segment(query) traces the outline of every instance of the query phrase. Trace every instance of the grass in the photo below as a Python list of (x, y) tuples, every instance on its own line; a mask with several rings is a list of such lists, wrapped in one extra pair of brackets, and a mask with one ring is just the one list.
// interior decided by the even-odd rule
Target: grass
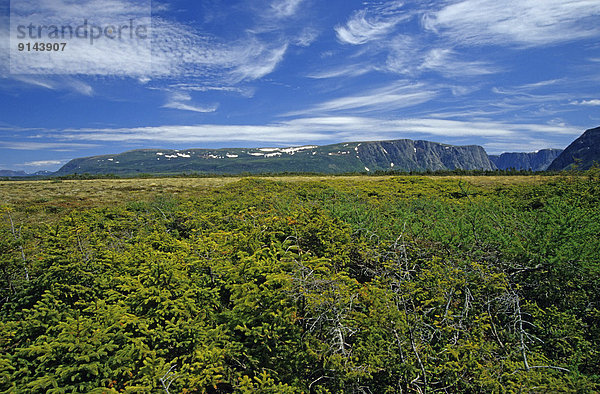
[[(29, 205), (48, 206), (58, 205), (64, 208), (74, 208), (109, 205), (129, 201), (152, 198), (161, 194), (169, 194), (185, 198), (190, 197), (203, 190), (221, 187), (239, 181), (244, 178), (236, 177), (208, 178), (191, 178), (119, 179), (74, 180), (52, 181), (0, 181), (0, 204), (16, 206), (25, 206)], [(410, 192), (410, 185), (426, 182), (440, 185), (455, 186), (460, 182), (490, 191), (500, 186), (542, 184), (557, 178), (546, 176), (452, 176), (442, 177), (408, 176), (285, 176), (281, 177), (253, 177), (249, 179), (263, 179), (279, 182), (321, 182), (330, 183), (350, 188), (360, 186), (374, 185), (392, 180), (402, 183)]]
[[(0, 251), (3, 255), (0, 300), (0, 392), (23, 387), (45, 392), (53, 382), (63, 390), (83, 392), (100, 387), (122, 389), (138, 386), (149, 392), (161, 386), (158, 380), (176, 363), (177, 373), (173, 393), (190, 387), (198, 391), (283, 392), (284, 384), (294, 392), (332, 392), (351, 387), (369, 387), (372, 392), (438, 391), (475, 392), (557, 391), (592, 392), (598, 388), (600, 305), (599, 281), (600, 177), (590, 174), (583, 177), (523, 176), (314, 176), (117, 179), (0, 182)], [(271, 380), (271, 390), (254, 384)], [(537, 366), (561, 367), (560, 373)], [(527, 362), (536, 368), (522, 369)]]
[(558, 178), (553, 176), (373, 176), (300, 176), (260, 177), (224, 177), (198, 178), (170, 177), (145, 179), (139, 178), (119, 179), (68, 180), (0, 181), (0, 206), (7, 206), (13, 209), (15, 219), (22, 223), (53, 223), (74, 210), (82, 210), (98, 207), (117, 206), (128, 202), (147, 201), (166, 196), (183, 200), (192, 198), (244, 180), (264, 180), (278, 183), (311, 184), (332, 187), (350, 194), (366, 196), (370, 199), (407, 199), (445, 196), (450, 199), (464, 191), (482, 196), (489, 195), (515, 187), (548, 183)]

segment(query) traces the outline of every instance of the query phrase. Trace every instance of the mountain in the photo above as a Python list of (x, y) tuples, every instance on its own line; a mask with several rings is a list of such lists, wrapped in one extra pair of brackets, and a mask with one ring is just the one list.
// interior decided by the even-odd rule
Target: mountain
[(557, 171), (572, 169), (575, 165), (578, 170), (586, 170), (591, 168), (595, 162), (600, 164), (600, 127), (588, 130), (564, 150), (561, 155), (556, 158), (549, 167), (548, 170)]
[(0, 170), (0, 177), (20, 177), (29, 176), (29, 174), (28, 174), (23, 171), (3, 170)]
[(40, 171), (38, 171), (30, 175), (35, 176), (49, 176), (53, 174), (55, 172), (44, 170)]
[(332, 173), (358, 172), (384, 170), (422, 171), (429, 170), (460, 169), (471, 170), (475, 169), (490, 170), (495, 169), (482, 146), (455, 146), (425, 141), (406, 140), (371, 142), (353, 142), (322, 146), (313, 145), (283, 148), (250, 148), (174, 150), (154, 149), (136, 150), (114, 155), (107, 155), (73, 159), (57, 171), (55, 175), (67, 175), (76, 173), (129, 175), (139, 173), (157, 173), (162, 174), (192, 172), (218, 174), (305, 172)]
[(513, 168), (517, 170), (545, 171), (550, 165), (564, 150), (558, 149), (544, 149), (536, 152), (526, 153), (521, 153), (517, 152), (513, 153), (504, 153), (500, 155), (489, 155), (490, 160), (499, 170), (507, 170)]
[(40, 176), (46, 177), (55, 174), (51, 171), (38, 171), (34, 173), (27, 173), (23, 171), (4, 170), (0, 170), (0, 177), (36, 177), (34, 176), (42, 177)]

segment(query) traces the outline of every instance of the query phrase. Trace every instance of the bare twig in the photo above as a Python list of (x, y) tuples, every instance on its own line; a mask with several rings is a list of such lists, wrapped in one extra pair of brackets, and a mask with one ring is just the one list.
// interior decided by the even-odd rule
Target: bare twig
[(525, 336), (525, 332), (523, 326), (523, 322), (520, 305), (520, 297), (516, 294), (514, 294), (515, 304), (515, 315), (517, 319), (517, 323), (519, 327), (520, 347), (521, 352), (526, 372), (530, 369), (527, 358), (525, 341), (524, 340)]
[(15, 229), (14, 223), (10, 211), (6, 211), (10, 222), (11, 227), (11, 231), (14, 238), (19, 244), (19, 248), (21, 255), (22, 260), (25, 273), (25, 277), (28, 282), (30, 279), (28, 270), (27, 265), (27, 260), (25, 256), (24, 249), (21, 243), (22, 235), (21, 230), (22, 232), (22, 227), (20, 227), (18, 232), (18, 236), (17, 237), (17, 232)]
[(169, 388), (172, 383), (175, 379), (176, 375), (177, 375), (175, 371), (173, 371), (176, 366), (175, 364), (170, 367), (170, 368), (160, 380), (163, 387), (166, 393), (169, 394)]
[(312, 386), (316, 383), (323, 379), (329, 379), (332, 377), (326, 376), (322, 376), (312, 381), (309, 385), (309, 391), (311, 391), (312, 390)]

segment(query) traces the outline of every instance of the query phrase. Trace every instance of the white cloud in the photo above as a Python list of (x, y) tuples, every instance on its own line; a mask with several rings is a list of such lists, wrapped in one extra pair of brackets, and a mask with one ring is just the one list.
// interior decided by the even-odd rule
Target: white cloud
[[(469, 58), (461, 48), (467, 46), (490, 45), (515, 46), (521, 49), (529, 47), (556, 44), (574, 40), (600, 36), (600, 2), (593, 0), (524, 0), (508, 4), (494, 0), (448, 0), (450, 1), (413, 4), (411, 11), (404, 11), (400, 2), (393, 2), (393, 7), (384, 10), (381, 5), (369, 6), (355, 13), (345, 25), (336, 27), (337, 39), (345, 44), (363, 45), (362, 51), (344, 59), (347, 64), (312, 74), (317, 77), (357, 76), (365, 73), (355, 72), (359, 63), (351, 59), (370, 59), (364, 70), (390, 72), (409, 77), (420, 77), (425, 72), (434, 72), (446, 78), (454, 79), (460, 77), (479, 77), (502, 72), (503, 68), (496, 65), (482, 56), (478, 58)], [(407, 34), (399, 32), (414, 15), (421, 15), (423, 30)], [(386, 62), (381, 61), (382, 53), (387, 56)]]
[[(0, 142), (0, 146), (6, 149), (38, 151), (69, 151), (85, 149), (110, 143), (116, 143), (122, 146), (169, 145), (179, 144), (191, 147), (208, 143), (229, 146), (234, 144), (271, 146), (275, 145), (282, 146), (350, 141), (390, 140), (406, 138), (427, 140), (458, 145), (477, 143), (482, 145), (494, 153), (505, 151), (529, 151), (549, 147), (561, 147), (565, 140), (580, 135), (582, 130), (562, 123), (550, 124), (541, 124), (533, 122), (506, 122), (487, 119), (454, 119), (431, 116), (414, 117), (364, 116), (339, 114), (327, 115), (303, 116), (261, 124), (215, 124), (169, 125), (125, 128), (121, 127), (54, 129), (35, 129), (35, 141), (31, 136), (21, 141)], [(28, 161), (30, 167), (42, 167), (60, 164), (43, 159)], [(463, 113), (465, 117), (473, 114)]]
[(545, 118), (550, 115), (565, 111), (573, 110), (564, 105), (569, 102), (574, 98), (572, 93), (551, 91), (539, 93), (534, 92), (544, 87), (543, 83), (539, 85), (533, 84), (519, 86), (512, 88), (501, 88), (495, 87), (491, 89), (492, 92), (503, 97), (494, 101), (492, 100), (488, 102), (489, 106), (506, 110), (507, 111), (515, 111), (520, 117), (530, 115), (543, 114)]
[(238, 53), (241, 58), (245, 60), (236, 66), (231, 73), (233, 78), (234, 83), (250, 80), (254, 80), (259, 79), (273, 72), (277, 66), (283, 59), (288, 47), (287, 44), (274, 48), (270, 48), (260, 45), (252, 45), (242, 52)]
[[(66, 0), (41, 1), (25, 0), (15, 0), (11, 2), (10, 57), (10, 71), (14, 74), (60, 74), (133, 75), (137, 76), (149, 73), (151, 62), (151, 10), (150, 1), (146, 0), (125, 1), (121, 0), (82, 0), (75, 4)], [(51, 34), (57, 34), (66, 45), (57, 50), (49, 51), (18, 51), (17, 43), (32, 45), (37, 42), (54, 41), (56, 37)], [(39, 28), (19, 30), (19, 26), (32, 26)]]
[(391, 32), (398, 22), (393, 20), (391, 21), (382, 21), (368, 20), (366, 16), (366, 11), (362, 10), (353, 16), (346, 26), (337, 26), (335, 29), (339, 40), (343, 43), (358, 45), (366, 43), (370, 41), (384, 37)]
[(437, 48), (429, 51), (425, 57), (420, 67), (421, 70), (431, 70), (436, 71), (447, 77), (453, 78), (460, 77), (478, 76), (490, 74), (497, 72), (493, 67), (486, 63), (479, 61), (469, 62), (460, 60), (455, 51), (448, 49), (443, 49)]
[(592, 99), (590, 100), (573, 101), (569, 104), (575, 105), (582, 106), (600, 106), (600, 99)]
[(303, 47), (308, 47), (318, 38), (319, 34), (319, 33), (316, 29), (308, 27), (308, 28), (303, 29), (299, 36), (295, 38), (294, 43), (295, 45)]
[(426, 138), (442, 142), (465, 137), (473, 138), (478, 137), (490, 140), (490, 144), (500, 141), (506, 144), (529, 140), (535, 135), (549, 136), (564, 135), (580, 135), (580, 130), (569, 126), (526, 123), (509, 123), (493, 121), (468, 121), (428, 118), (385, 119), (374, 117), (344, 116), (323, 116), (319, 117), (302, 117), (289, 120), (261, 125), (226, 125), (210, 124), (188, 125), (169, 125), (154, 127), (87, 129), (76, 129), (62, 130), (57, 134), (49, 134), (47, 138), (68, 139), (74, 141), (135, 142), (152, 142), (189, 143), (247, 141), (254, 143), (282, 144), (311, 143), (318, 141), (329, 141), (333, 142), (409, 138)]
[(22, 75), (18, 75), (13, 77), (13, 79), (23, 83), (43, 88), (53, 90), (57, 90), (56, 86), (52, 82), (42, 78)]
[(43, 160), (39, 161), (32, 161), (21, 164), (24, 166), (31, 167), (44, 167), (60, 165), (65, 163), (69, 160)]
[(98, 146), (97, 144), (87, 143), (54, 142), (43, 142), (21, 141), (14, 141), (8, 142), (0, 141), (0, 147), (13, 150), (28, 150), (35, 151), (40, 150), (63, 151), (72, 151), (76, 150), (81, 149), (93, 148)]
[(548, 80), (532, 83), (522, 85), (514, 89), (525, 91), (534, 90), (551, 86), (555, 85), (561, 82), (565, 81), (561, 79), (551, 79), (553, 80)]
[(201, 81), (196, 83), (192, 80), (189, 80), (184, 83), (177, 83), (169, 86), (170, 89), (181, 91), (204, 92), (209, 92), (213, 91), (220, 92), (225, 92), (238, 94), (246, 98), (252, 98), (257, 90), (253, 87), (245, 86), (237, 87), (239, 86), (222, 85), (202, 84)]
[(333, 99), (316, 105), (306, 110), (294, 112), (286, 115), (293, 116), (307, 114), (349, 111), (356, 113), (375, 112), (409, 107), (418, 105), (431, 100), (438, 94), (432, 90), (428, 90), (423, 84), (411, 84), (407, 82), (401, 81), (391, 85), (381, 88), (371, 90), (360, 94)]
[(244, 141), (278, 143), (292, 143), (300, 141), (310, 141), (321, 140), (328, 137), (325, 133), (302, 129), (296, 126), (279, 124), (255, 125), (229, 125), (203, 124), (187, 126), (171, 125), (151, 127), (104, 129), (81, 129), (65, 130), (54, 138), (67, 138), (71, 140), (84, 140), (130, 142), (150, 141), (191, 142), (197, 143), (221, 141)]
[(69, 78), (66, 83), (66, 86), (80, 94), (87, 96), (92, 96), (94, 92), (93, 88), (88, 84), (80, 80), (75, 79), (73, 78)]
[(508, 123), (495, 121), (466, 121), (423, 118), (425, 119), (411, 119), (399, 121), (406, 129), (417, 132), (426, 133), (432, 135), (467, 136), (479, 136), (492, 137), (509, 136), (530, 135), (533, 133), (566, 134), (568, 135), (581, 133), (578, 130), (564, 126), (559, 126), (539, 124)]
[(205, 106), (201, 106), (195, 105), (191, 102), (192, 98), (191, 95), (185, 92), (173, 92), (169, 94), (169, 99), (165, 105), (163, 105), (163, 108), (167, 108), (190, 111), (202, 113), (206, 113), (215, 112), (218, 106), (217, 105)]
[(282, 125), (311, 130), (334, 131), (345, 140), (351, 139), (358, 140), (399, 138), (399, 135), (416, 134), (423, 134), (441, 137), (460, 137), (471, 136), (488, 137), (507, 136), (515, 133), (503, 124), (459, 121), (425, 118), (389, 119), (384, 119), (369, 117), (317, 117), (313, 118), (301, 118), (292, 120)]
[(232, 69), (250, 59), (243, 53), (255, 47), (257, 41), (239, 42), (221, 42), (217, 38), (198, 34), (190, 27), (181, 25), (176, 22), (167, 21), (155, 15), (153, 22), (152, 71), (151, 75), (158, 78), (200, 77), (208, 81), (214, 81), (222, 79), (223, 75), (229, 73)]
[[(364, 49), (365, 53), (357, 55), (358, 59), (368, 58), (371, 63), (365, 63), (363, 59), (360, 63), (354, 63), (313, 74), (321, 78), (341, 76), (358, 76), (373, 71), (391, 72), (400, 75), (416, 78), (427, 72), (434, 72), (450, 79), (476, 77), (498, 73), (500, 69), (488, 62), (480, 60), (472, 60), (453, 49), (441, 47), (431, 49), (432, 43), (423, 40), (419, 35), (396, 34), (396, 35), (380, 39), (372, 45)], [(386, 55), (385, 62), (381, 61), (382, 53)]]
[(305, 0), (275, 0), (271, 5), (271, 10), (275, 16), (275, 17), (280, 18), (284, 18), (292, 16), (296, 13), (300, 4)]
[(364, 63), (360, 63), (358, 64), (352, 64), (345, 66), (341, 66), (333, 68), (326, 70), (321, 70), (307, 75), (308, 78), (319, 79), (325, 79), (343, 77), (354, 77), (366, 74), (374, 70), (373, 65)]
[(388, 42), (389, 53), (386, 64), (386, 69), (392, 72), (404, 75), (417, 76), (424, 72), (431, 71), (436, 72), (448, 78), (453, 79), (463, 77), (477, 77), (497, 73), (498, 68), (484, 61), (476, 61), (470, 60), (454, 50), (447, 48), (439, 48), (427, 49), (431, 46), (422, 42), (417, 38), (404, 35), (398, 35)]
[(350, 96), (336, 99), (319, 104), (315, 108), (317, 112), (334, 111), (344, 111), (348, 110), (357, 111), (378, 111), (392, 109), (411, 107), (431, 100), (436, 94), (431, 91), (398, 91), (390, 90), (384, 91), (380, 94), (373, 94)]
[(398, 24), (411, 18), (412, 14), (398, 12), (403, 5), (403, 2), (393, 1), (384, 6), (379, 6), (363, 9), (355, 12), (344, 26), (336, 26), (335, 29), (338, 38), (342, 43), (356, 45), (360, 45), (375, 40), (381, 39), (392, 33)]
[(11, 79), (33, 86), (51, 90), (70, 91), (87, 96), (92, 96), (94, 92), (93, 88), (88, 84), (76, 78), (65, 76), (55, 76), (21, 75), (13, 75)]
[(419, 42), (417, 38), (407, 35), (397, 35), (385, 43), (388, 54), (385, 66), (388, 71), (403, 75), (415, 75), (423, 61), (425, 46)]
[[(12, 0), (11, 5), (11, 12), (17, 12), (30, 14), (32, 11), (45, 18), (64, 15), (68, 15), (77, 20), (82, 20), (88, 18), (109, 19), (117, 15), (125, 15), (142, 14), (149, 11), (150, 1), (146, 0), (135, 0), (131, 1), (113, 0), (80, 0), (75, 4), (71, 2), (63, 0)], [(93, 10), (93, 14), (89, 13)]]
[(531, 138), (525, 137), (516, 142), (510, 140), (506, 140), (499, 142), (484, 143), (483, 146), (488, 154), (499, 154), (509, 152), (534, 152), (539, 150), (552, 148), (559, 149), (563, 149), (567, 146), (563, 146), (547, 139)]
[(175, 109), (189, 111), (201, 113), (208, 113), (215, 112), (217, 108), (216, 106), (210, 107), (206, 107), (196, 106), (188, 104), (181, 102), (169, 102), (162, 107), (166, 108)]
[[(295, 39), (280, 36), (275, 39), (254, 34), (248, 29), (243, 37), (233, 41), (212, 35), (200, 33), (194, 26), (162, 18), (160, 13), (154, 14), (150, 23), (150, 0), (127, 1), (123, 0), (83, 0), (76, 5), (67, 0), (57, 0), (41, 2), (30, 0), (14, 0), (22, 6), (15, 9), (23, 15), (22, 19), (41, 25), (80, 25), (87, 18), (89, 24), (104, 25), (114, 24), (133, 15), (137, 25), (148, 26), (147, 39), (123, 40), (99, 39), (92, 44), (85, 39), (73, 39), (68, 41), (64, 52), (52, 53), (37, 53), (24, 57), (22, 53), (13, 53), (9, 62), (7, 57), (0, 59), (0, 68), (3, 74), (12, 78), (20, 74), (29, 74), (20, 78), (49, 89), (55, 89), (55, 84), (47, 81), (56, 74), (131, 77), (145, 84), (154, 79), (172, 78), (179, 79), (192, 77), (202, 79), (205, 83), (232, 84), (261, 78), (273, 71), (285, 55), (288, 43)], [(299, 9), (302, 0), (281, 0), (273, 3), (272, 11), (279, 16), (290, 16)], [(299, 45), (309, 45), (316, 37), (316, 31), (308, 29), (298, 34), (295, 42)], [(16, 30), (0, 30), (1, 49), (16, 51), (16, 45), (8, 45), (10, 39), (7, 34), (17, 35)], [(71, 80), (71, 90), (90, 96), (94, 91), (89, 87)], [(38, 74), (41, 78), (31, 78), (31, 74)]]
[(423, 20), (425, 28), (450, 39), (458, 45), (515, 45), (527, 47), (533, 46), (548, 45), (580, 39), (600, 36), (598, 24), (600, 20), (600, 2), (593, 0), (523, 0), (507, 2), (492, 0), (464, 0), (457, 2), (453, 2), (439, 10), (427, 13)]

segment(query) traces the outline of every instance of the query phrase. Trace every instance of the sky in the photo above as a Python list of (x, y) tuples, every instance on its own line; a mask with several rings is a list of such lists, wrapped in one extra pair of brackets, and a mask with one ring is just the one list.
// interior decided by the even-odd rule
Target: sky
[[(29, 173), (44, 170), (54, 171), (73, 158), (145, 148), (172, 149), (239, 147), (273, 147), (411, 138), (457, 145), (482, 145), (490, 155), (505, 152), (528, 152), (546, 148), (565, 148), (584, 131), (600, 125), (600, 0), (456, 0), (418, 1), (288, 0), (186, 0), (162, 1), (138, 0), (0, 0), (0, 169), (23, 170)], [(65, 44), (63, 50), (43, 52), (19, 47), (39, 43)], [(64, 26), (83, 29), (71, 36)], [(63, 36), (51, 35), (52, 26), (59, 27)]]

